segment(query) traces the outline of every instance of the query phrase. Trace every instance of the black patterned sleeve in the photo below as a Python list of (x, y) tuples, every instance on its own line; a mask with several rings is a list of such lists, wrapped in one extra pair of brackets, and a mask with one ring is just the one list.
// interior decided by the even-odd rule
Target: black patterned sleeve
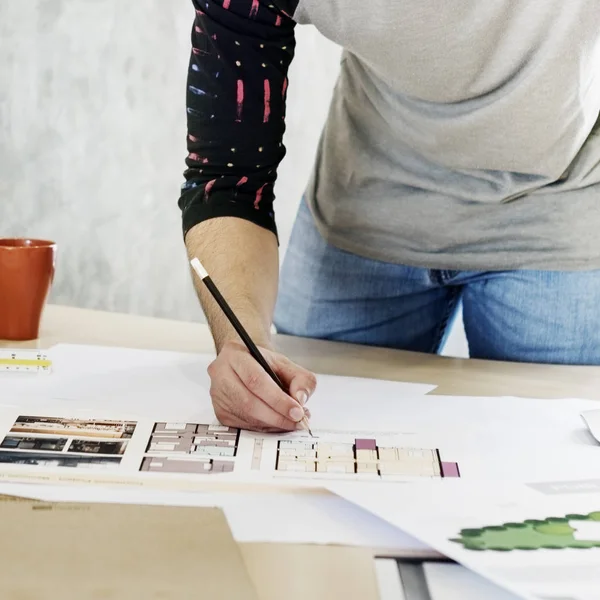
[(293, 12), (298, 0), (193, 0), (196, 12), (192, 35), (192, 45), (187, 82), (187, 151), (185, 180), (179, 200), (184, 235), (196, 224), (215, 217), (231, 216), (249, 220), (277, 234), (273, 207), (274, 195), (273, 189), (279, 164), (286, 153), (282, 141), (285, 128), (285, 102), (288, 83), (287, 74), (295, 49)]

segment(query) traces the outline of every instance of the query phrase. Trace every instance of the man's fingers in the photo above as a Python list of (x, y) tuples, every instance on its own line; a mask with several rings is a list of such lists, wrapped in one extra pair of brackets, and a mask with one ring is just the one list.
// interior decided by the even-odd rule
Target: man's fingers
[(255, 401), (243, 407), (237, 406), (226, 408), (222, 411), (215, 411), (221, 422), (221, 413), (229, 422), (223, 424), (228, 426), (257, 431), (268, 432), (276, 432), (280, 433), (293, 431), (297, 429), (298, 425), (297, 423), (287, 420), (265, 404), (259, 399), (255, 397)]
[(277, 357), (276, 368), (277, 373), (289, 390), (291, 396), (297, 400), (300, 404), (304, 405), (315, 391), (317, 383), (316, 376), (311, 372), (283, 357)]
[[(230, 342), (226, 344), (208, 369), (211, 382), (210, 393), (217, 417), (224, 425), (263, 432), (286, 432), (306, 428), (302, 422), (305, 416), (310, 417), (310, 412), (304, 409), (303, 405), (315, 389), (316, 380), (313, 374), (296, 365), (283, 356), (264, 349), (264, 356), (280, 378), (286, 391), (282, 390), (279, 386), (250, 354), (242, 344)], [(285, 392), (289, 391), (294, 397)]]
[(244, 421), (232, 413), (217, 411), (216, 412), (218, 420), (222, 425), (235, 428), (254, 431), (264, 433), (287, 433), (287, 430), (285, 430), (274, 428), (266, 427), (259, 424), (250, 424)]
[(215, 383), (211, 393), (215, 407), (215, 412), (220, 411), (226, 414), (234, 415), (240, 422), (245, 424), (244, 428), (269, 428), (281, 431), (294, 431), (297, 427), (297, 423), (278, 413), (245, 387), (243, 382), (231, 367), (223, 370)]
[(232, 356), (230, 365), (243, 384), (254, 396), (259, 398), (273, 411), (277, 413), (286, 420), (296, 423), (302, 420), (304, 413), (300, 404), (280, 389), (276, 383), (250, 354), (240, 352)]

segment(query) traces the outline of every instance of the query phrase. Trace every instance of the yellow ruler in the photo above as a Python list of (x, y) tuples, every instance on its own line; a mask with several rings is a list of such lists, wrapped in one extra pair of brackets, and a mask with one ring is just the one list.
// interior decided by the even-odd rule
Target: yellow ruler
[(19, 349), (14, 350), (10, 349), (0, 349), (0, 372), (21, 372), (44, 373), (51, 373), (52, 362), (44, 351), (35, 350)]

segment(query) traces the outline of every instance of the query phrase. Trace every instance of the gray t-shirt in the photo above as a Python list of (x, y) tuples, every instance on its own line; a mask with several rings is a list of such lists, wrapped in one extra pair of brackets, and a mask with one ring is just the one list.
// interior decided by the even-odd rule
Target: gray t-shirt
[(344, 48), (341, 69), (306, 196), (322, 235), (336, 247), (374, 259), (433, 268), (487, 270), (522, 268), (566, 270), (600, 268), (600, 5), (599, 0), (453, 0), (301, 0), (292, 17), (300, 24), (313, 24), (321, 33)]

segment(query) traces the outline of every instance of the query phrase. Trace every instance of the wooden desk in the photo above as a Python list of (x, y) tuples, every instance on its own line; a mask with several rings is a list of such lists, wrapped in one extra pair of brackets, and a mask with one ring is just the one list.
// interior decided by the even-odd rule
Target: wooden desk
[[(573, 397), (600, 399), (600, 367), (592, 367), (522, 364), (442, 357), (424, 354), (285, 336), (276, 336), (276, 345), (289, 357), (317, 373), (323, 373), (436, 384), (440, 386), (432, 393), (453, 395), (498, 396), (506, 395), (547, 398)], [(44, 348), (62, 342), (190, 352), (213, 353), (214, 349), (208, 327), (203, 324), (137, 316), (50, 305), (45, 309), (39, 341), (18, 344), (0, 341), (0, 347), (34, 347)]]
[[(551, 398), (556, 397), (574, 397), (600, 399), (600, 367), (578, 367), (506, 363), (448, 358), (422, 354), (283, 336), (276, 336), (276, 344), (289, 357), (315, 372), (437, 384), (436, 394), (467, 395), (508, 395)], [(0, 347), (46, 348), (62, 342), (203, 353), (213, 353), (214, 349), (208, 328), (204, 324), (111, 313), (51, 305), (46, 308), (39, 340), (17, 344), (0, 341)], [(304, 598), (303, 594), (289, 595), (295, 590), (289, 587), (289, 577), (297, 571), (297, 564), (305, 565), (303, 572), (313, 572), (321, 565), (338, 565), (341, 573), (347, 565), (348, 557), (345, 553), (360, 552), (350, 548), (259, 544), (242, 544), (245, 559), (252, 567), (254, 580), (269, 590), (260, 597), (270, 600), (278, 597), (279, 591), (285, 588), (290, 600)], [(311, 578), (313, 599), (328, 600), (332, 597), (330, 575)], [(275, 577), (267, 565), (279, 564), (279, 576)], [(335, 597), (354, 597), (353, 589)], [(284, 567), (294, 565), (291, 573), (284, 573)], [(386, 554), (373, 548), (374, 553)], [(349, 580), (348, 587), (352, 588), (353, 582)], [(321, 586), (316, 590), (315, 581)]]

